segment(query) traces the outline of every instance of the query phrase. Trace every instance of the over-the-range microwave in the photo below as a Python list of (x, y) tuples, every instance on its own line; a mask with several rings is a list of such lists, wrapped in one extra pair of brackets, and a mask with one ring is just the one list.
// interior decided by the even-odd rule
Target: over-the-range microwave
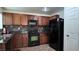
[(37, 24), (37, 20), (29, 20), (28, 24), (31, 26), (36, 26)]

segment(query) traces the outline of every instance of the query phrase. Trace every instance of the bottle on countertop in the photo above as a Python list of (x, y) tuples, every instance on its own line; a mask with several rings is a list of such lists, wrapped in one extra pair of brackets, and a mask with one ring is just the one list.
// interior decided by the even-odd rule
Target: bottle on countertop
[(3, 34), (6, 34), (7, 32), (6, 28), (4, 26), (3, 30)]

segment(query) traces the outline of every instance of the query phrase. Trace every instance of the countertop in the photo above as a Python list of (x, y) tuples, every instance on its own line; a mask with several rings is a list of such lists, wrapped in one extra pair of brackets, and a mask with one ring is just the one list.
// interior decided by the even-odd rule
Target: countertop
[(7, 43), (7, 41), (11, 39), (12, 35), (13, 34), (4, 34), (1, 36), (2, 38), (0, 41), (0, 43)]
[[(0, 43), (7, 43), (8, 39), (9, 41), (13, 35), (18, 34), (28, 34), (27, 30), (26, 32), (22, 32), (18, 31), (10, 34), (4, 34), (2, 35), (1, 34), (0, 38), (2, 37), (1, 36), (4, 38), (1, 39), (0, 40)], [(48, 32), (40, 30), (39, 32), (38, 30), (39, 34), (48, 34)]]

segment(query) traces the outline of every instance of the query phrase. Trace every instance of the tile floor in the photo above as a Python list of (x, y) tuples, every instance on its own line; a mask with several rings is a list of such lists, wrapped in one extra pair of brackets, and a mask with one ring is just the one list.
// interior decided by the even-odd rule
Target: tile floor
[(48, 46), (48, 44), (43, 44), (45, 45), (36, 46), (32, 47), (20, 48), (20, 51), (56, 51), (54, 49)]

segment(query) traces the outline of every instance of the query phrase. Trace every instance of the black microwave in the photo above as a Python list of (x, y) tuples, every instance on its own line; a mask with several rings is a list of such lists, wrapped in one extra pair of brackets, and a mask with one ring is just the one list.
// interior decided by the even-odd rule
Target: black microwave
[(28, 21), (29, 26), (36, 26), (37, 24), (37, 20), (29, 20), (29, 23)]

